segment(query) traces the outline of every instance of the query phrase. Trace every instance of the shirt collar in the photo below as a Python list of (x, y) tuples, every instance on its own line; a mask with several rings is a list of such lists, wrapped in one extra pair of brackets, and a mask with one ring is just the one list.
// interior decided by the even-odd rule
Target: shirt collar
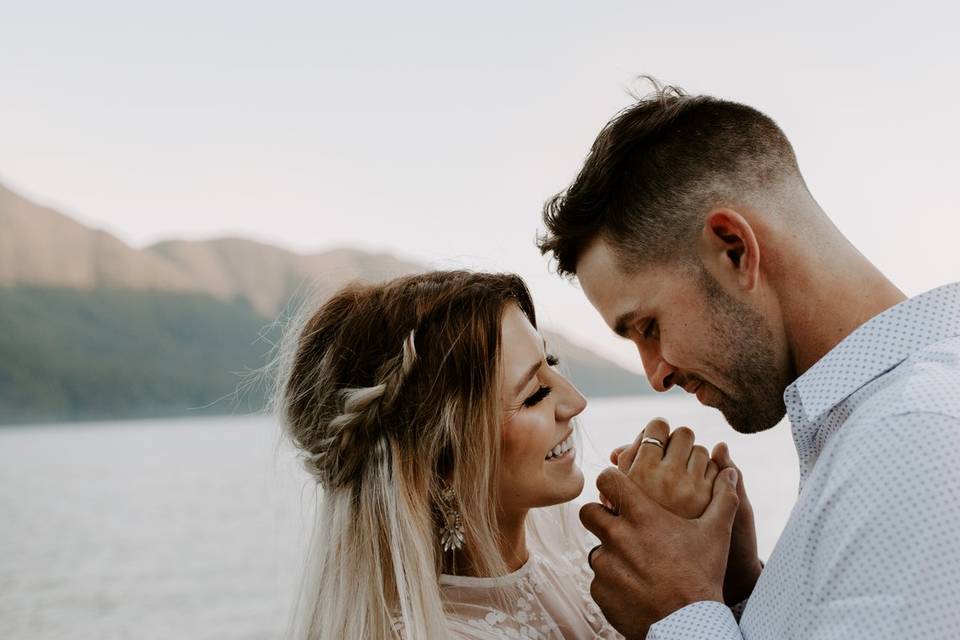
[[(960, 282), (942, 286), (905, 301), (882, 312), (859, 327), (842, 341), (788, 387), (784, 395), (799, 449), (801, 439), (811, 442), (816, 436), (817, 426), (823, 417), (845, 399), (874, 379), (907, 359), (910, 355), (931, 344), (960, 334)], [(904, 326), (913, 326), (913, 331), (903, 331)]]

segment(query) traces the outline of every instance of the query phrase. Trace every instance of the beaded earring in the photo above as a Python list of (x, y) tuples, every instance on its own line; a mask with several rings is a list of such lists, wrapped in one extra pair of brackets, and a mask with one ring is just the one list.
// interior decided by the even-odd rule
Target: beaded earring
[(458, 551), (464, 544), (465, 540), (460, 513), (456, 506), (456, 495), (451, 487), (443, 482), (440, 494), (440, 511), (442, 522), (439, 530), (441, 547), (444, 553)]

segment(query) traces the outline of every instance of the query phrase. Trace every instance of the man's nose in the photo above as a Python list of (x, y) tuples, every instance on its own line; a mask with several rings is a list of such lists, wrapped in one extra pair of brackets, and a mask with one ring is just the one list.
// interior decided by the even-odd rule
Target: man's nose
[(664, 392), (670, 389), (675, 384), (676, 374), (676, 369), (665, 360), (663, 359), (658, 346), (650, 345), (638, 345), (638, 349), (644, 366), (645, 372), (651, 385), (656, 392)]

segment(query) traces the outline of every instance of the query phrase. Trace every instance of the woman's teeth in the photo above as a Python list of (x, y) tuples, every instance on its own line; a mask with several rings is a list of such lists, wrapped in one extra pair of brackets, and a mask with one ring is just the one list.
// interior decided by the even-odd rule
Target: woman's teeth
[(547, 460), (551, 460), (561, 456), (573, 448), (573, 436), (572, 434), (563, 441), (554, 447), (548, 454), (545, 459)]

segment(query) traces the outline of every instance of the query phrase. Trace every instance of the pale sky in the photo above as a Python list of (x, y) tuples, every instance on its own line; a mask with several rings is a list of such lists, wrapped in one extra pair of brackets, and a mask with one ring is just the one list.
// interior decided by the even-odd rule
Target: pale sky
[(960, 182), (958, 170), (960, 83), (960, 11), (954, 3), (912, 2), (897, 10), (878, 3), (806, 2), (789, 9), (772, 3), (512, 2), (183, 2), (0, 0), (0, 182), (140, 247), (162, 239), (241, 235), (309, 253), (343, 245), (387, 251), (434, 265), (516, 271), (528, 279), (544, 322), (638, 371), (632, 346), (612, 336), (575, 287), (551, 274), (533, 244), (543, 201), (573, 178), (595, 134), (615, 111), (627, 105), (634, 77), (646, 72), (687, 89), (752, 104), (776, 119), (793, 142), (810, 189), (843, 232), (909, 295), (960, 278)]

